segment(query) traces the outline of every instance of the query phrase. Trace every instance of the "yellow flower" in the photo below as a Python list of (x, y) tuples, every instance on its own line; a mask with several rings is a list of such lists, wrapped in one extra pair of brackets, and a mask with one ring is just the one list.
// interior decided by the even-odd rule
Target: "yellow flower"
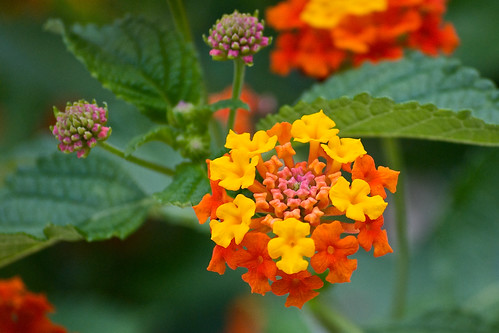
[(252, 141), (250, 138), (250, 134), (246, 133), (238, 134), (230, 130), (228, 135), (227, 135), (225, 147), (230, 149), (234, 149), (241, 150), (243, 149), (248, 151), (250, 157), (272, 150), (274, 148), (277, 141), (277, 136), (270, 137), (265, 131), (257, 131), (254, 135)]
[(310, 0), (305, 7), (299, 18), (314, 28), (325, 29), (330, 29), (336, 27), (345, 16), (351, 15), (360, 16), (369, 14), (374, 12), (387, 10), (388, 0)]
[(255, 156), (250, 158), (248, 152), (243, 150), (233, 150), (230, 156), (223, 156), (210, 162), (210, 180), (220, 180), (219, 185), (225, 188), (225, 189), (235, 191), (241, 188), (247, 188), (253, 184), (255, 179), (255, 170), (259, 157)]
[(356, 158), (361, 156), (367, 153), (364, 148), (360, 140), (361, 139), (344, 138), (340, 138), (336, 136), (329, 141), (327, 145), (323, 144), (321, 145), (325, 152), (334, 160), (343, 164), (353, 162)]
[(306, 238), (310, 233), (310, 224), (301, 222), (294, 218), (289, 218), (284, 220), (274, 222), (273, 227), (273, 231), (278, 237), (271, 239), (268, 244), (268, 252), (271, 258), (275, 259), (281, 256), (281, 260), (276, 263), (278, 268), (288, 274), (294, 274), (306, 270), (308, 266), (308, 262), (302, 258), (303, 256), (310, 257), (314, 255), (315, 251), (315, 246), (314, 241), (310, 238)]
[(291, 133), (295, 140), (304, 143), (311, 142), (327, 142), (340, 131), (332, 128), (336, 125), (334, 121), (324, 114), (322, 110), (319, 112), (309, 115), (304, 115), (300, 119), (293, 122), (291, 130)]
[(220, 246), (227, 248), (234, 238), (237, 245), (242, 241), (245, 235), (248, 231), (252, 216), (255, 214), (255, 202), (241, 194), (236, 196), (233, 202), (223, 204), (216, 209), (216, 216), (223, 221), (213, 220), (210, 221), (210, 225), (212, 232), (211, 239)]
[(356, 221), (360, 221), (364, 222), (366, 220), (365, 215), (367, 215), (372, 221), (382, 215), (387, 205), (384, 201), (382, 197), (378, 195), (371, 197), (367, 196), (370, 192), (370, 187), (368, 183), (361, 179), (354, 179), (350, 187), (348, 182), (344, 177), (340, 177), (334, 185), (330, 188), (329, 195), (332, 203), (336, 208), (345, 213), (347, 217)]

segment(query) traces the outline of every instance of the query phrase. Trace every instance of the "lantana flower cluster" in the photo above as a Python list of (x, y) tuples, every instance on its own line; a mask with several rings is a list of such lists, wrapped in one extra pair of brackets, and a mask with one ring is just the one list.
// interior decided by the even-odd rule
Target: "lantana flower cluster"
[(321, 79), (346, 66), (358, 66), (367, 60), (374, 61), (402, 58), (404, 48), (419, 50), (429, 55), (437, 55), (440, 51), (448, 55), (458, 46), (459, 41), (453, 25), (443, 21), (447, 0), (286, 0), (267, 10), (266, 17), (268, 25), (281, 32), (276, 41), (276, 47), (271, 56), (271, 69), (278, 74), (286, 75), (293, 67), (302, 71), (307, 75)]
[(29, 292), (20, 278), (15, 277), (10, 279), (0, 281), (0, 332), (5, 333), (65, 333), (66, 329), (61, 326), (55, 324), (46, 316), (48, 312), (53, 312), (53, 308), (44, 295)]
[[(208, 269), (223, 275), (227, 266), (233, 269), (240, 267), (249, 270), (241, 276), (251, 287), (252, 292), (264, 295), (270, 291), (277, 295), (289, 294), (285, 305), (299, 307), (317, 295), (324, 282), (337, 283), (349, 282), (353, 272), (357, 267), (357, 260), (350, 258), (360, 247), (369, 252), (374, 247), (374, 256), (378, 257), (392, 252), (384, 227), (383, 213), (387, 205), (385, 188), (395, 193), (399, 173), (382, 166), (376, 168), (372, 157), (366, 153), (360, 139), (340, 138), (334, 122), (321, 111), (314, 114), (306, 115), (291, 124), (287, 122), (278, 123), (269, 130), (256, 132), (252, 139), (249, 133), (237, 134), (231, 131), (227, 135), (225, 147), (231, 150), (228, 154), (207, 162), (212, 193), (204, 196), (202, 201), (193, 208), (201, 224), (210, 219), (211, 239), (216, 243)], [(297, 154), (291, 143), (309, 144), (308, 161), (297, 161)]]

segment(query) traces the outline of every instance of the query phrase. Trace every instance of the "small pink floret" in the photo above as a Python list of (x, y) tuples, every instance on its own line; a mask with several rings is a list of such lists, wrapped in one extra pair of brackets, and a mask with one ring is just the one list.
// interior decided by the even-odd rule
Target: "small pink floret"
[(235, 50), (232, 50), (232, 49), (228, 51), (228, 56), (237, 57), (239, 55), (239, 51)]
[(98, 134), (98, 138), (106, 138), (108, 134), (110, 128), (108, 127), (102, 127), (100, 133)]
[(249, 55), (242, 57), (243, 61), (247, 64), (252, 64), (253, 62), (253, 57), (252, 55)]

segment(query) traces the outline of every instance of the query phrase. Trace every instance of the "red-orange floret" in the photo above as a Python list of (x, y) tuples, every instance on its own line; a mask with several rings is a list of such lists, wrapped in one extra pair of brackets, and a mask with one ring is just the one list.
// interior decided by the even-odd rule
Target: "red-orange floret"
[(394, 252), (388, 242), (388, 239), (386, 231), (381, 229), (384, 223), (384, 219), (381, 215), (378, 219), (372, 220), (367, 217), (365, 222), (356, 221), (355, 226), (359, 231), (357, 238), (359, 245), (365, 250), (369, 252), (374, 245), (374, 257), (378, 257), (383, 256), (388, 253)]
[(305, 303), (319, 294), (316, 290), (322, 288), (324, 282), (317, 276), (312, 274), (307, 270), (293, 274), (287, 274), (281, 271), (278, 271), (278, 275), (282, 278), (272, 283), (272, 292), (277, 295), (281, 296), (289, 293), (285, 305), (286, 307), (295, 306), (301, 309), (304, 304)]
[(251, 232), (246, 234), (241, 244), (240, 244), (244, 249), (237, 252), (234, 259), (238, 266), (247, 268), (248, 272), (242, 275), (242, 279), (250, 285), (253, 293), (258, 293), (263, 295), (272, 289), (268, 281), (275, 281), (275, 278), (277, 270), (276, 264), (268, 254), (267, 247), (270, 237), (263, 233), (259, 232)]
[(11, 279), (0, 281), (0, 332), (5, 333), (66, 333), (64, 328), (53, 323), (46, 317), (47, 313), (54, 311), (53, 306), (49, 303), (44, 295), (31, 293), (25, 289), (24, 284), (20, 278), (16, 277)]
[(352, 179), (361, 179), (367, 182), (371, 188), (371, 196), (379, 195), (383, 198), (386, 198), (385, 188), (387, 188), (390, 192), (395, 193), (398, 180), (399, 171), (392, 170), (386, 167), (380, 166), (376, 169), (374, 161), (371, 156), (366, 154), (356, 159), (352, 169)]
[(225, 274), (226, 264), (233, 270), (237, 268), (236, 259), (235, 261), (235, 256), (238, 250), (241, 249), (241, 246), (235, 244), (234, 240), (232, 240), (229, 246), (225, 248), (219, 245), (215, 245), (210, 262), (207, 268), (208, 271), (216, 272), (221, 275)]
[(359, 245), (355, 236), (348, 236), (344, 238), (340, 238), (341, 234), (345, 231), (339, 221), (333, 221), (332, 223), (319, 225), (315, 230), (312, 235), (315, 245), (317, 253), (311, 259), (311, 265), (317, 273), (321, 273), (328, 269), (330, 270), (325, 280), (331, 283), (339, 283), (350, 282), (350, 278), (353, 272), (357, 267), (357, 259), (348, 259), (347, 257), (357, 252)]
[(210, 180), (210, 185), (212, 190), (212, 194), (205, 194), (202, 199), (198, 205), (193, 206), (194, 211), (200, 223), (200, 224), (204, 224), (209, 218), (216, 219), (216, 211), (219, 206), (225, 203), (232, 201), (232, 197), (228, 196), (225, 189), (218, 185), (219, 180), (215, 181)]

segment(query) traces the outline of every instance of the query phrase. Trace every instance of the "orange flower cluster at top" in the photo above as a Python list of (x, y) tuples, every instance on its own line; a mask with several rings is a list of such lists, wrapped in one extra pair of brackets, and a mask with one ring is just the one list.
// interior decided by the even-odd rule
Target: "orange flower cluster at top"
[(0, 281), (0, 332), (5, 333), (65, 333), (66, 331), (63, 327), (53, 324), (46, 316), (46, 312), (53, 312), (53, 307), (47, 300), (45, 296), (28, 292), (20, 278), (12, 278), (12, 279)]
[[(395, 193), (399, 173), (383, 166), (376, 168), (372, 157), (368, 155), (359, 139), (340, 138), (334, 122), (321, 111), (315, 114), (305, 115), (291, 124), (286, 122), (278, 123), (270, 130), (256, 132), (252, 139), (249, 133), (237, 134), (231, 130), (228, 134), (225, 147), (231, 151), (223, 156), (207, 162), (212, 193), (205, 195), (199, 204), (193, 207), (201, 224), (210, 219), (211, 239), (216, 243), (208, 270), (224, 274), (227, 264), (232, 270), (242, 266), (249, 271), (241, 276), (251, 287), (252, 292), (263, 294), (270, 291), (277, 295), (289, 294), (285, 305), (302, 307), (304, 303), (317, 295), (324, 283), (318, 274), (328, 271), (325, 280), (331, 283), (349, 282), (351, 274), (357, 267), (357, 260), (347, 258), (357, 252), (359, 245), (367, 251), (374, 247), (374, 257), (382, 256), (392, 251), (383, 226), (383, 213), (387, 205), (385, 188)], [(308, 143), (310, 147), (308, 161), (295, 162), (296, 153), (291, 142), (293, 138), (295, 142)], [(337, 220), (333, 217), (344, 215)]]
[(299, 69), (307, 75), (321, 79), (325, 78), (342, 67), (350, 65), (357, 66), (367, 60), (375, 61), (402, 58), (404, 48), (417, 49), (429, 55), (436, 55), (441, 51), (446, 54), (450, 54), (460, 42), (452, 24), (444, 22), (442, 17), (446, 9), (446, 0), (286, 0), (275, 6), (267, 9), (266, 14), (267, 24), (280, 32), (276, 42), (276, 49), (271, 52), (271, 69), (278, 74), (287, 75), (293, 67)]
[[(236, 111), (234, 130), (236, 133), (253, 132), (253, 125), (255, 116), (259, 115), (262, 116), (274, 110), (276, 106), (276, 102), (275, 98), (269, 95), (260, 95), (247, 86), (243, 86), (240, 98), (241, 101), (248, 104), (249, 110), (246, 110), (241, 108)], [(209, 99), (210, 104), (223, 100), (231, 98), (232, 94), (232, 87), (230, 86), (218, 93), (210, 94)], [(215, 112), (214, 116), (224, 124), (226, 124), (229, 116), (229, 107)]]

